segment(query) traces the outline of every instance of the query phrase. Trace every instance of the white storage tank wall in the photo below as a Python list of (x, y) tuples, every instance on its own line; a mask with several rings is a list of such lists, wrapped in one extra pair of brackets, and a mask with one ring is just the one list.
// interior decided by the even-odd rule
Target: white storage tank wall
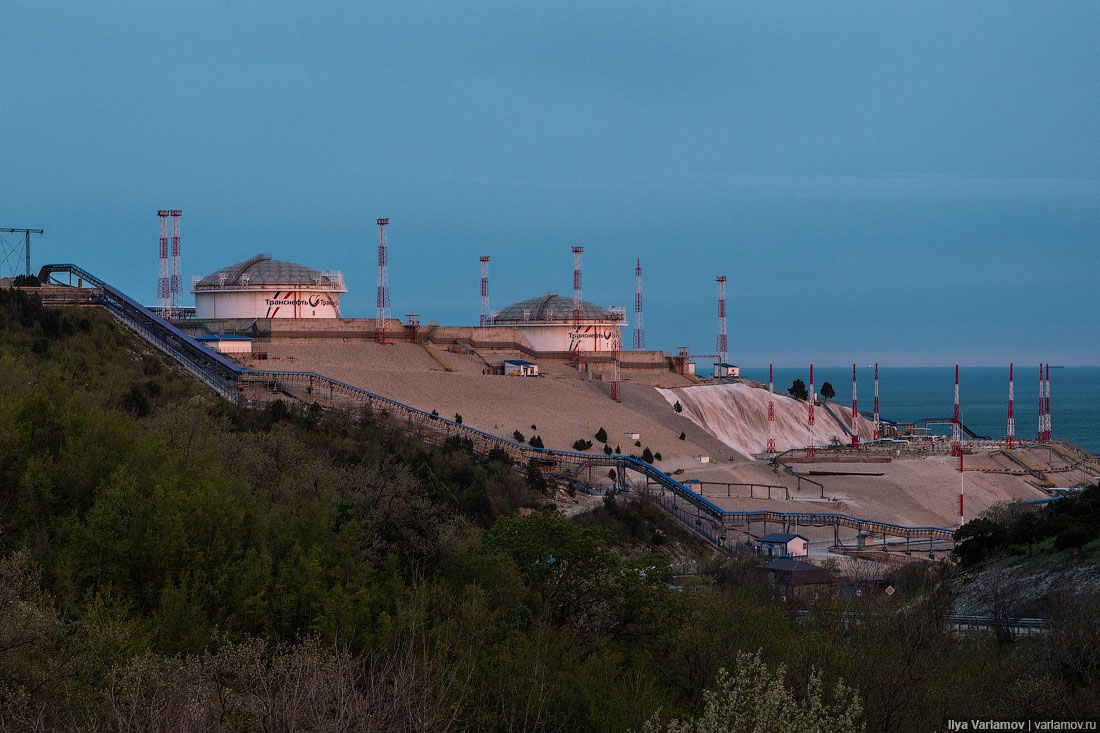
[(225, 289), (196, 292), (196, 319), (271, 318), (339, 318), (339, 293), (323, 292), (312, 290), (300, 290), (280, 289), (239, 291)]
[(563, 352), (573, 350), (576, 343), (576, 350), (600, 352), (612, 350), (612, 340), (617, 328), (621, 329), (620, 325), (598, 324), (582, 324), (578, 330), (570, 324), (540, 326), (536, 325), (522, 325), (517, 327), (536, 350), (544, 352)]

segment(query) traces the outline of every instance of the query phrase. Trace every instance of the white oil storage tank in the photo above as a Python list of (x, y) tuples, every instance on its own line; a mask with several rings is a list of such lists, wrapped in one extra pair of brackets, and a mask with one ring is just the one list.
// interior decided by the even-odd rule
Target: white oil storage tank
[(221, 269), (195, 282), (191, 290), (195, 297), (195, 318), (200, 319), (314, 318), (340, 318), (339, 297), (347, 291), (340, 272), (327, 270), (321, 271), (296, 263), (272, 259), (271, 254), (259, 254), (247, 260)]

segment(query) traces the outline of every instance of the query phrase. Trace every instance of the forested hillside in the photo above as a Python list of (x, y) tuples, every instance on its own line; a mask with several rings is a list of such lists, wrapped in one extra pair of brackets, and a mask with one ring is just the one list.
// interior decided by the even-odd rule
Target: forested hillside
[[(220, 402), (97, 309), (48, 310), (18, 291), (0, 291), (0, 730), (42, 729), (213, 730), (640, 730), (708, 714), (762, 722), (746, 729), (935, 730), (947, 716), (1097, 716), (1100, 606), (1085, 598), (1042, 638), (1005, 642), (984, 634), (955, 635), (943, 621), (951, 602), (940, 585), (918, 579), (889, 600), (870, 586), (859, 601), (822, 602), (808, 620), (792, 621), (787, 608), (751, 570), (752, 560), (700, 558), (701, 573), (674, 578), (667, 547), (691, 548), (692, 541), (653, 508), (619, 497), (576, 523), (560, 516), (554, 487), (531, 481), (504, 461), (478, 458), (459, 441), (432, 449), (386, 430), (383, 416), (344, 417), (278, 404), (258, 412)], [(862, 611), (863, 622), (851, 623), (834, 611)], [(733, 698), (758, 702), (721, 708)]]

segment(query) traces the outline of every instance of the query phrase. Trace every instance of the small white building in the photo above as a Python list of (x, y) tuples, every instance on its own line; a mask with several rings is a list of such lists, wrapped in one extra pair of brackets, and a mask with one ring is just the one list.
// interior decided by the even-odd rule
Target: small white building
[(740, 371), (739, 366), (726, 363), (716, 363), (714, 366), (714, 370), (713, 374), (715, 378), (738, 378)]
[(228, 354), (251, 354), (252, 350), (252, 338), (245, 336), (221, 334), (207, 336), (197, 337), (196, 340), (203, 345), (218, 352)]
[(503, 363), (503, 375), (515, 377), (537, 377), (539, 373), (537, 364), (532, 362), (521, 360), (505, 360)]
[(759, 554), (783, 558), (794, 557), (806, 557), (808, 553), (808, 539), (798, 534), (773, 533), (758, 538), (754, 543)]
[(629, 440), (636, 441), (640, 440), (640, 432), (628, 432), (624, 434)]

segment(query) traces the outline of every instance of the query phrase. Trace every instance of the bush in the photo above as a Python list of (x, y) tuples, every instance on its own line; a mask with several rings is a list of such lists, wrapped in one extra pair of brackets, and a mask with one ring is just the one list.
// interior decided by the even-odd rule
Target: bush
[(676, 401), (673, 408), (676, 413), (682, 413), (683, 408), (680, 402)]
[(612, 450), (610, 446), (605, 443), (604, 448), (604, 453), (608, 455), (612, 454)]
[(458, 424), (462, 424), (463, 420), (461, 414), (456, 413), (455, 417), (454, 422)]
[(641, 445), (640, 441), (635, 441), (634, 444), (637, 447), (641, 447)]
[(657, 461), (661, 461), (662, 457), (660, 452), (656, 452), (654, 455), (655, 460)]
[(536, 435), (531, 438), (531, 439), (529, 444), (533, 447), (540, 448), (544, 448), (544, 444), (540, 436)]
[(516, 430), (513, 432), (513, 436), (516, 442), (525, 444), (526, 440), (523, 434), (520, 431)]
[(607, 443), (608, 436), (604, 428), (600, 427), (594, 436), (596, 440), (603, 443)]
[(582, 438), (575, 441), (573, 445), (573, 449), (577, 451), (584, 451), (590, 449), (593, 445), (591, 441), (588, 441)]
[(686, 440), (686, 435), (684, 431), (682, 431), (679, 436), (679, 439), (683, 441)]
[(641, 459), (647, 463), (652, 464), (654, 460), (654, 456), (649, 447), (648, 446), (644, 448)]

